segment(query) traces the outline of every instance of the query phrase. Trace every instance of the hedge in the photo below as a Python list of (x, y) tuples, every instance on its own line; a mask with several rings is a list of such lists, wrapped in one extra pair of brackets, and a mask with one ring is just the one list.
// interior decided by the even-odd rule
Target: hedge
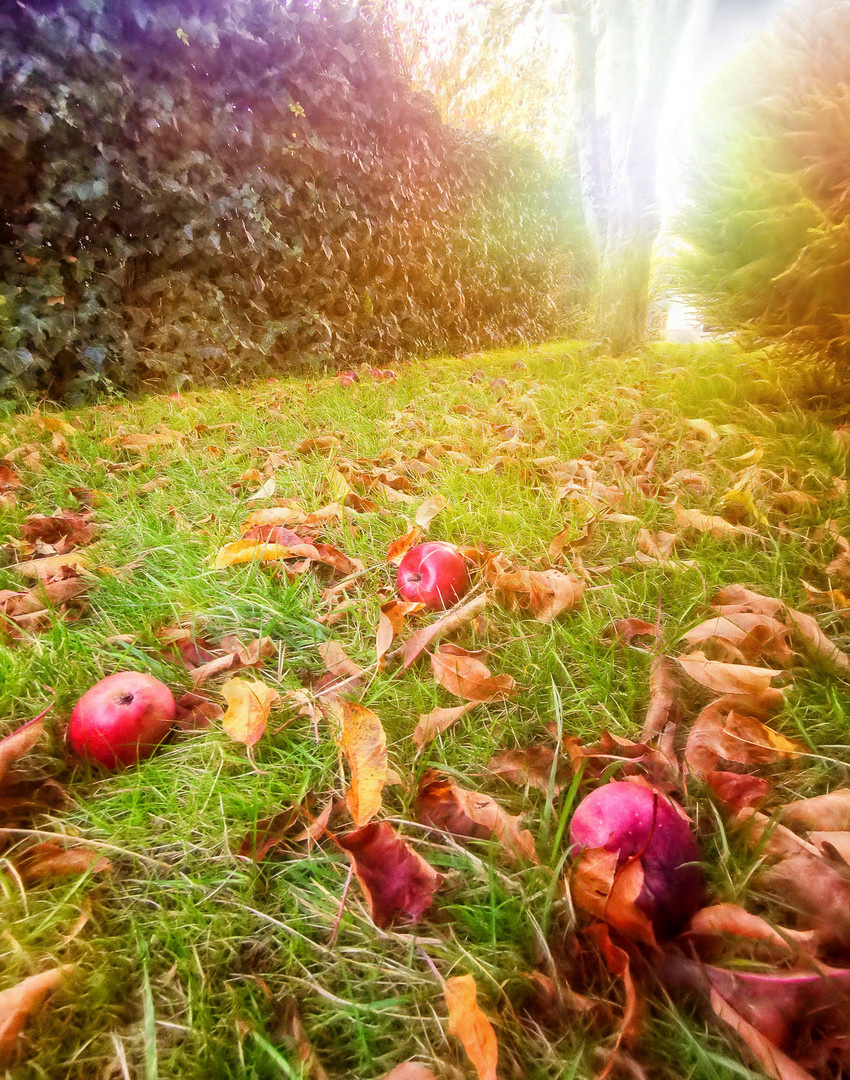
[(98, 387), (231, 379), (296, 367), (391, 361), (405, 354), (537, 339), (568, 330), (583, 306), (584, 256), (574, 178), (535, 154), (451, 130), (395, 69), (388, 46), (367, 11), (332, 2), (256, 0), (132, 0), (28, 0), (0, 12), (0, 390), (14, 386), (77, 398)]
[(738, 332), (751, 345), (779, 345), (787, 358), (832, 380), (847, 380), (850, 351), (850, 80), (850, 3), (816, 0), (789, 10), (772, 34), (762, 36), (723, 77), (706, 101), (706, 114), (692, 176), (689, 205), (681, 232), (692, 248), (683, 261), (684, 287), (713, 329)]

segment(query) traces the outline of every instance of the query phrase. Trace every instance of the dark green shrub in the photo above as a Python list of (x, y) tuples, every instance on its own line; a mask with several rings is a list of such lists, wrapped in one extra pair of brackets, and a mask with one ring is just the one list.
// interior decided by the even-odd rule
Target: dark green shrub
[(737, 332), (752, 345), (778, 344), (788, 357), (832, 380), (847, 380), (850, 351), (850, 57), (850, 4), (817, 1), (798, 5), (780, 21), (774, 33), (762, 37), (722, 77), (706, 99), (701, 136), (690, 189), (691, 201), (681, 232), (692, 247), (682, 260), (684, 286), (712, 328)]
[(395, 70), (386, 43), (367, 15), (333, 2), (257, 0), (132, 0), (29, 0), (0, 7), (0, 383), (79, 397), (90, 386), (230, 378), (292, 366), (391, 359), (407, 352), (488, 345), (565, 331), (581, 299), (581, 266), (573, 182), (531, 155), (447, 129)]

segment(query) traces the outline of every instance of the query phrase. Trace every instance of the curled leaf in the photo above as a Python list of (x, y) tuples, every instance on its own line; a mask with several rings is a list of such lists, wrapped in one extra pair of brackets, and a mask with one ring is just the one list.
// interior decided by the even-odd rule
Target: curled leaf
[(714, 770), (720, 760), (748, 765), (769, 763), (781, 759), (789, 760), (808, 751), (805, 746), (787, 738), (755, 718), (736, 712), (727, 699), (722, 698), (703, 709), (694, 724), (686, 743), (685, 757), (691, 772), (705, 774)]
[(427, 532), (435, 516), (448, 506), (448, 500), (443, 496), (439, 494), (435, 494), (424, 501), (417, 511), (415, 517), (415, 524), (422, 530)]
[(497, 594), (510, 610), (529, 611), (542, 623), (548, 624), (561, 614), (575, 607), (582, 599), (587, 584), (573, 573), (565, 574), (559, 570), (533, 571), (524, 568), (516, 571), (497, 572), (489, 579)]
[(709, 660), (702, 651), (696, 651), (676, 658), (678, 662), (688, 675), (702, 685), (717, 693), (725, 695), (761, 695), (772, 689), (771, 684), (773, 679), (783, 674), (783, 669), (772, 669), (749, 665)]
[(478, 616), (487, 604), (487, 595), (481, 594), (466, 602), (428, 625), (417, 630), (402, 647), (403, 666), (407, 668), (424, 652), (430, 643), (440, 637), (452, 633)]

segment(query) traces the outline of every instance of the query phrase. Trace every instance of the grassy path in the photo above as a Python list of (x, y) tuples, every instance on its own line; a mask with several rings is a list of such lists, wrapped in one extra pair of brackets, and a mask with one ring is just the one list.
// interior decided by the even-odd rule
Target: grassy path
[[(661, 619), (664, 648), (702, 618), (715, 590), (734, 581), (805, 608), (804, 580), (823, 587), (836, 540), (824, 523), (850, 536), (850, 508), (839, 481), (847, 473), (848, 438), (785, 405), (778, 390), (729, 347), (655, 349), (629, 360), (585, 359), (577, 346), (556, 346), (410, 365), (395, 383), (284, 379), (231, 391), (190, 392), (60, 414), (71, 430), (30, 415), (0, 428), (0, 456), (11, 456), (22, 481), (15, 505), (0, 506), (0, 536), (16, 542), (26, 515), (78, 507), (70, 489), (87, 488), (101, 532), (88, 550), (95, 571), (85, 613), (77, 620), (50, 619), (43, 632), (0, 642), (0, 735), (54, 702), (49, 741), (32, 755), (31, 767), (65, 785), (71, 804), (33, 822), (104, 844), (113, 871), (24, 886), (0, 868), (0, 990), (51, 964), (72, 963), (76, 971), (28, 1031), (31, 1056), (8, 1073), (18, 1078), (318, 1078), (324, 1074), (300, 1056), (294, 1002), (326, 1076), (372, 1080), (411, 1057), (428, 1064), (441, 1080), (473, 1075), (458, 1042), (448, 1035), (442, 989), (434, 975), (472, 974), (501, 1046), (499, 1078), (592, 1078), (615, 1029), (576, 1014), (556, 1030), (531, 1023), (521, 1007), (542, 943), (570, 922), (563, 875), (565, 798), (510, 786), (486, 769), (496, 752), (552, 741), (551, 724), (587, 740), (604, 731), (635, 738), (648, 702), (648, 654), (611, 643), (609, 628), (621, 618)], [(428, 536), (503, 552), (522, 566), (545, 568), (551, 539), (568, 525), (574, 544), (556, 562), (565, 571), (579, 559), (590, 579), (584, 603), (549, 625), (493, 606), (457, 639), (469, 648), (488, 648), (491, 670), (510, 673), (522, 689), (511, 701), (481, 705), (418, 754), (410, 736), (419, 714), (458, 702), (436, 684), (429, 667), (371, 673), (361, 698), (382, 720), (398, 784), (386, 788), (382, 812), (446, 878), (432, 911), (417, 927), (375, 928), (355, 882), (339, 915), (349, 865), (333, 843), (282, 846), (260, 865), (238, 857), (239, 846), (260, 820), (298, 803), (320, 808), (346, 788), (345, 772), (330, 732), (286, 707), (275, 710), (251, 760), (219, 727), (180, 735), (139, 768), (108, 777), (66, 762), (59, 732), (78, 696), (101, 676), (130, 667), (150, 672), (180, 692), (191, 689), (190, 673), (162, 655), (162, 628), (183, 627), (206, 639), (272, 637), (278, 649), (261, 670), (264, 681), (285, 692), (326, 671), (317, 646), (332, 636), (360, 666), (373, 665), (380, 604), (394, 594), (385, 552), (424, 499), (437, 493), (447, 500)], [(310, 569), (291, 582), (271, 563), (213, 569), (214, 552), (237, 537), (248, 511), (293, 500), (310, 513), (344, 495), (340, 478), (385, 465), (391, 484), (353, 490), (375, 506), (328, 523), (322, 537), (365, 564), (342, 617), (328, 625), (327, 581)], [(411, 810), (417, 781), (431, 767), (521, 813), (537, 842), (540, 865), (512, 862), (496, 843), (457, 844), (428, 837)], [(799, 675), (775, 726), (819, 755), (782, 782), (783, 799), (847, 783), (847, 686), (810, 670)], [(723, 1080), (750, 1075), (736, 1048), (698, 1019), (658, 997), (636, 1056), (653, 1080)], [(699, 819), (712, 886), (723, 900), (746, 896), (751, 860), (733, 849), (714, 820)], [(676, 498), (685, 508), (734, 511), (758, 538), (686, 535), (672, 508)], [(674, 563), (634, 563), (640, 529), (678, 534)], [(826, 609), (807, 607), (840, 642), (849, 623)], [(22, 588), (9, 546), (0, 591)], [(654, 456), (650, 482), (634, 484), (635, 464)], [(248, 501), (273, 475), (274, 495)], [(134, 433), (166, 436), (134, 449)], [(565, 464), (584, 458), (596, 481)], [(219, 700), (214, 679), (203, 688)]]

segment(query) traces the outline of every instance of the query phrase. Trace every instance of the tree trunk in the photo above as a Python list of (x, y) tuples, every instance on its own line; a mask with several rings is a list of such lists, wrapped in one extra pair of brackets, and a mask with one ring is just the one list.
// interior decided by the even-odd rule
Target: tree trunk
[[(656, 188), (658, 133), (664, 101), (679, 44), (694, 0), (605, 0), (601, 5), (590, 0), (576, 0), (573, 10), (573, 27), (576, 56), (576, 98), (579, 111), (577, 145), (583, 207), (588, 231), (595, 248), (597, 271), (594, 322), (595, 333), (614, 356), (638, 349), (645, 342), (650, 282), (652, 249), (661, 224)], [(609, 87), (607, 109), (601, 107), (600, 85), (606, 76)]]

